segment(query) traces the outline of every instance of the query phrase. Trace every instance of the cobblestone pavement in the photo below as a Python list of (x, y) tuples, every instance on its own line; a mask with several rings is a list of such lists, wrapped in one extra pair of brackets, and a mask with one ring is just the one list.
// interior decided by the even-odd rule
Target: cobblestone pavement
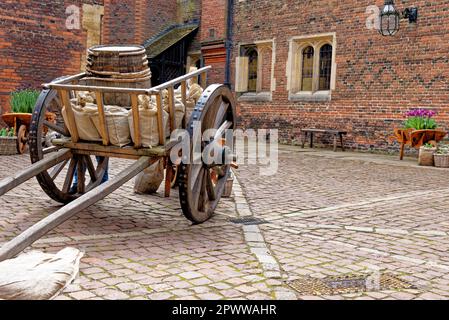
[[(238, 171), (233, 196), (222, 200), (214, 218), (201, 226), (193, 226), (182, 216), (176, 190), (170, 199), (163, 198), (162, 192), (151, 196), (141, 196), (133, 193), (131, 182), (51, 232), (31, 248), (53, 253), (69, 245), (83, 250), (85, 255), (81, 262), (80, 276), (56, 299), (434, 299), (449, 298), (449, 199), (445, 196), (449, 191), (448, 170), (416, 167), (413, 161), (399, 162), (396, 158), (364, 154), (303, 150), (293, 147), (281, 147), (279, 173), (270, 177), (259, 176), (259, 167), (252, 165), (242, 165)], [(0, 245), (60, 207), (45, 195), (34, 179), (0, 198)], [(394, 284), (369, 287), (367, 291), (330, 293), (323, 289), (307, 290), (305, 284), (296, 292), (290, 282), (297, 280), (309, 283), (313, 278), (328, 282), (329, 277), (366, 275), (371, 279), (380, 279), (382, 274), (389, 274), (408, 285), (400, 288)], [(29, 163), (28, 156), (0, 157), (0, 179)], [(260, 224), (243, 225), (230, 222), (230, 218), (249, 216), (262, 219)], [(112, 159), (112, 176), (128, 165), (129, 161)]]

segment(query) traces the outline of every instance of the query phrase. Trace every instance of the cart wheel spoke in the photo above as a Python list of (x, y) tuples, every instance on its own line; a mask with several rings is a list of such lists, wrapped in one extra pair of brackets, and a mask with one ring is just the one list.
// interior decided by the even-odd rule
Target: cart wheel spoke
[(70, 160), (70, 164), (67, 173), (64, 183), (62, 191), (65, 193), (68, 193), (72, 184), (76, 167), (77, 167), (77, 162), (78, 162), (76, 158), (73, 158)]
[(88, 171), (92, 182), (96, 182), (98, 179), (97, 173), (95, 169), (94, 165), (90, 156), (85, 156), (85, 159)]
[(207, 169), (206, 172), (205, 178), (207, 194), (208, 194), (208, 198), (213, 201), (214, 200), (216, 200), (216, 193), (215, 182), (213, 177), (215, 173), (216, 172), (212, 169)]
[(77, 184), (77, 188), (78, 194), (84, 194), (85, 192), (85, 181), (86, 167), (85, 158), (86, 157), (82, 156), (78, 158), (77, 172), (78, 180)]
[(54, 168), (50, 174), (51, 179), (54, 181), (56, 179), (67, 164), (69, 161), (70, 160), (65, 160), (65, 161), (59, 164)]
[(195, 190), (197, 190), (197, 192), (194, 196), (194, 208), (201, 212), (206, 212), (207, 208), (207, 199), (208, 201), (206, 190), (206, 171), (208, 171), (204, 168), (201, 168), (199, 175), (198, 173), (198, 178), (195, 184)]
[(190, 186), (193, 190), (195, 188), (195, 184), (197, 183), (199, 175), (201, 171), (202, 167), (202, 165), (193, 165), (192, 163), (191, 175)]
[(219, 127), (222, 122), (223, 122), (228, 111), (228, 109), (230, 105), (229, 103), (226, 103), (222, 100), (221, 99), (220, 107), (217, 113), (216, 117), (215, 128)]

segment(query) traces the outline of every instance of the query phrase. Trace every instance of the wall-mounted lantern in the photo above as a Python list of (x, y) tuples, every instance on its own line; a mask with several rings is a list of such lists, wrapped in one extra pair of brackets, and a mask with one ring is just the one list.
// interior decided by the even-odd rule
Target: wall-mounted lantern
[(400, 26), (400, 18), (408, 19), (410, 23), (416, 23), (418, 18), (418, 8), (414, 7), (405, 9), (402, 14), (397, 11), (394, 5), (394, 0), (385, 0), (385, 4), (383, 8), (380, 13), (380, 25), (379, 32), (384, 36), (392, 36), (396, 34), (399, 30)]

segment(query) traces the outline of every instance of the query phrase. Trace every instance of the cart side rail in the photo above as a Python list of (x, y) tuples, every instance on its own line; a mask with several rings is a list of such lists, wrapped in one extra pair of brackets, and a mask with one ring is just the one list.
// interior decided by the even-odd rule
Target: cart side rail
[[(70, 101), (70, 94), (79, 91), (88, 91), (96, 94), (100, 128), (99, 133), (105, 146), (109, 145), (109, 135), (107, 130), (103, 97), (104, 93), (115, 93), (128, 94), (131, 99), (131, 107), (133, 114), (133, 124), (135, 141), (133, 146), (137, 149), (142, 147), (140, 133), (140, 127), (138, 101), (138, 96), (141, 95), (155, 96), (157, 108), (157, 117), (159, 140), (160, 145), (166, 146), (166, 135), (165, 128), (163, 124), (163, 107), (162, 90), (168, 90), (168, 108), (170, 132), (176, 130), (175, 105), (175, 86), (181, 85), (181, 91), (182, 103), (186, 106), (187, 98), (187, 81), (194, 79), (199, 83), (203, 89), (206, 89), (207, 79), (207, 73), (211, 68), (211, 66), (207, 66), (154, 87), (146, 89), (114, 87), (79, 85), (79, 81), (85, 77), (87, 73), (82, 73), (54, 81), (43, 85), (44, 88), (56, 90), (63, 105), (66, 109), (68, 123), (72, 129), (71, 136), (73, 142), (77, 143), (79, 140), (74, 114)], [(185, 126), (186, 119), (184, 115), (183, 126)]]

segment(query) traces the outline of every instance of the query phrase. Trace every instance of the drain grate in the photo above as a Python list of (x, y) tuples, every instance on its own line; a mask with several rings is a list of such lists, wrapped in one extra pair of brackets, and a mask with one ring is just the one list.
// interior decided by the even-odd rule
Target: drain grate
[(229, 221), (236, 224), (251, 225), (259, 225), (269, 223), (266, 220), (253, 217), (249, 216), (246, 217), (237, 218), (233, 218), (229, 220)]
[(301, 295), (308, 295), (312, 296), (321, 295), (336, 295), (374, 291), (393, 290), (416, 289), (416, 287), (409, 283), (389, 273), (383, 273), (378, 276), (366, 274), (352, 274), (334, 277), (329, 277), (322, 279), (306, 277), (293, 281), (287, 283), (291, 287)]

